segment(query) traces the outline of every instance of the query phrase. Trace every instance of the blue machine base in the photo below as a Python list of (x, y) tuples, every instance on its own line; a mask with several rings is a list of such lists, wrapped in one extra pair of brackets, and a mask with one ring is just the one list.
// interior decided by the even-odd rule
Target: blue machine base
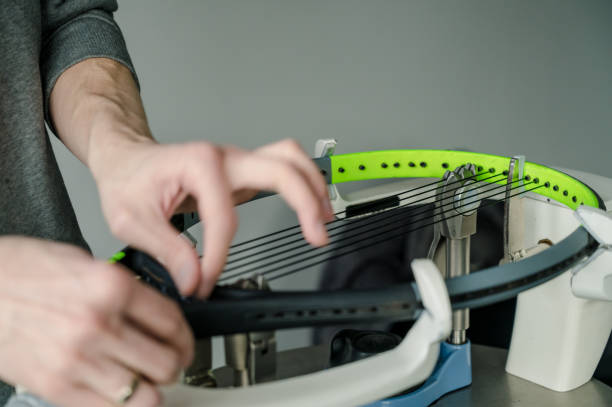
[(443, 342), (441, 343), (439, 359), (433, 372), (423, 385), (412, 392), (382, 400), (369, 404), (364, 407), (423, 407), (428, 406), (446, 394), (467, 386), (471, 384), (472, 380), (471, 357), (471, 345), (469, 341), (461, 345), (454, 345)]

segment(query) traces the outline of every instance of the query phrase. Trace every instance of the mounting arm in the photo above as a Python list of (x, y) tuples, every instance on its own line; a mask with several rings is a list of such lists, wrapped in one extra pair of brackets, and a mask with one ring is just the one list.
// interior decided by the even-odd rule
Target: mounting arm
[(612, 216), (604, 211), (596, 208), (581, 206), (575, 211), (575, 215), (582, 224), (587, 230), (600, 244), (600, 246), (593, 255), (587, 258), (581, 263), (576, 266), (572, 271), (571, 287), (574, 294), (578, 297), (586, 299), (612, 301)]

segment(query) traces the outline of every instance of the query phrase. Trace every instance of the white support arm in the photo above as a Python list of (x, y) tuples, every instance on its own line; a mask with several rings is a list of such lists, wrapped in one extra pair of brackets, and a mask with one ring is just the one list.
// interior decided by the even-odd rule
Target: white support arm
[(175, 385), (164, 389), (165, 406), (170, 407), (222, 406), (227, 407), (313, 407), (348, 407), (366, 404), (397, 393), (425, 381), (434, 369), (439, 353), (439, 342), (449, 335), (451, 327), (451, 308), (445, 284), (438, 270), (431, 260), (417, 259), (412, 262), (412, 267), (425, 310), (400, 344), (395, 348), (382, 354), (331, 369), (303, 376), (280, 381), (233, 389), (207, 389)]
[(572, 292), (578, 297), (585, 299), (612, 301), (612, 216), (602, 210), (590, 207), (582, 206), (575, 211), (575, 215), (582, 224), (587, 230), (601, 245), (599, 249), (588, 259), (573, 269), (571, 282)]

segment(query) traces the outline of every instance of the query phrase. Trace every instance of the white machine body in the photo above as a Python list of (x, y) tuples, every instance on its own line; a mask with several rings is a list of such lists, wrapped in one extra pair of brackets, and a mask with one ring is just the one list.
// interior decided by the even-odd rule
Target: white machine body
[[(603, 245), (597, 254), (573, 270), (568, 271), (546, 283), (523, 293), (518, 296), (512, 339), (506, 366), (507, 372), (553, 390), (562, 392), (577, 388), (590, 380), (600, 359), (612, 329), (612, 252)], [(554, 243), (560, 241), (584, 222), (586, 228), (592, 233), (591, 225), (599, 230), (600, 235), (608, 237), (612, 235), (612, 217), (600, 211), (583, 208), (575, 213), (570, 209), (538, 196), (529, 195), (522, 199), (524, 217), (521, 232), (512, 236), (522, 241), (513, 243), (525, 248), (536, 246), (543, 239), (549, 239)], [(588, 174), (566, 171), (592, 186), (602, 197), (608, 208), (612, 207), (612, 180)]]
[(440, 347), (439, 343), (449, 335), (451, 328), (451, 308), (445, 284), (437, 267), (429, 260), (413, 260), (411, 265), (414, 272), (423, 305), (425, 309), (401, 343), (395, 348), (379, 355), (345, 365), (299, 377), (274, 382), (239, 388), (208, 389), (177, 385), (164, 389), (164, 405), (168, 407), (195, 407), (206, 406), (241, 407), (245, 406), (258, 407), (309, 407), (313, 406), (326, 407), (349, 407), (366, 404), (391, 395), (422, 382), (431, 374), (437, 361)]

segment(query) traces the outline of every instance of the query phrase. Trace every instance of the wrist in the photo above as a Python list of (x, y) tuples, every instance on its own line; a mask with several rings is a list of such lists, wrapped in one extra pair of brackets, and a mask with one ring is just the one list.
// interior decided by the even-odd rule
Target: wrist
[(149, 130), (144, 110), (136, 84), (130, 71), (120, 63), (106, 58), (91, 58), (74, 65), (65, 71), (56, 82), (50, 98), (50, 112), (59, 137), (64, 143), (92, 172), (96, 179), (112, 168), (108, 166), (119, 164), (126, 150), (142, 147), (142, 143), (154, 143)]
[(138, 132), (128, 128), (114, 128), (105, 125), (92, 130), (89, 148), (88, 159), (88, 166), (94, 178), (97, 182), (112, 171), (123, 167), (128, 161), (132, 160), (137, 153), (157, 143), (152, 137), (145, 133)]

